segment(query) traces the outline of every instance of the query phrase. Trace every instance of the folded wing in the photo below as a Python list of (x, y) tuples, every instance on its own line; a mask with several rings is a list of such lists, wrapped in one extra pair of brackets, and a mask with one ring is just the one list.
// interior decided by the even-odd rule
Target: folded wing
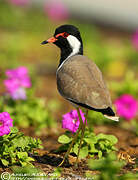
[(86, 57), (81, 55), (77, 55), (72, 57), (71, 57), (67, 60), (64, 63), (61, 68), (57, 70), (57, 86), (59, 91), (62, 96), (68, 100), (69, 100), (78, 104), (80, 103), (93, 108), (98, 109), (105, 109), (109, 107), (112, 105), (109, 92), (107, 88), (103, 79), (101, 71), (99, 69), (94, 62), (90, 60)]

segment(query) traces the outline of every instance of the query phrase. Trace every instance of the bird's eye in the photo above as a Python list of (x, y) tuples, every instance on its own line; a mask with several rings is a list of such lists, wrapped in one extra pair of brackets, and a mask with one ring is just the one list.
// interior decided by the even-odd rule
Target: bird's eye
[(64, 32), (63, 37), (66, 38), (70, 35), (66, 32)]
[(66, 38), (70, 35), (66, 32), (62, 32), (64, 33), (60, 33), (55, 36), (57, 38), (61, 36), (65, 38)]

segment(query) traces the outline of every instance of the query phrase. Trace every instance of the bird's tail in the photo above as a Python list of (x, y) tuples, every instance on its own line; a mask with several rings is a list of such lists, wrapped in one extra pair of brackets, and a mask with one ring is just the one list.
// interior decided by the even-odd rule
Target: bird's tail
[(105, 117), (114, 121), (119, 121), (119, 117), (115, 116), (111, 116), (107, 115), (104, 114)]

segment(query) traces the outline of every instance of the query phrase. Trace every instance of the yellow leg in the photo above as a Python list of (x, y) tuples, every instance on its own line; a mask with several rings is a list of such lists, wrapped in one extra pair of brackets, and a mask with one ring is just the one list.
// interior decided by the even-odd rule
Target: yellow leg
[(81, 115), (79, 109), (77, 109), (80, 121), (81, 125), (82, 124), (81, 128), (82, 126), (82, 130), (80, 142), (78, 152), (76, 162), (76, 166), (78, 164), (78, 160), (80, 152), (80, 151), (82, 144), (84, 136), (85, 129), (86, 125), (86, 119), (88, 114), (88, 110), (86, 110), (85, 121), (83, 125), (83, 119), (82, 121)]
[(78, 130), (73, 139), (72, 142), (69, 147), (62, 161), (58, 166), (60, 167), (64, 162), (65, 160), (68, 156), (71, 150), (71, 149), (73, 146), (77, 138), (82, 127), (80, 126), (83, 124), (80, 123)]

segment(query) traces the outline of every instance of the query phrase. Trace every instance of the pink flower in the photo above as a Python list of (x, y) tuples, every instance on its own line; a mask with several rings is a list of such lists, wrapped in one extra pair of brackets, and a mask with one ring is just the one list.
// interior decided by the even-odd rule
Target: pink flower
[(10, 81), (11, 80), (15, 82), (13, 82), (16, 87), (17, 84), (18, 88), (20, 86), (22, 86), (26, 88), (30, 88), (31, 86), (30, 77), (29, 79), (28, 73), (28, 69), (26, 67), (22, 67), (21, 65), (21, 67), (14, 69), (10, 70), (12, 69), (6, 71), (6, 74)]
[(133, 34), (132, 39), (132, 44), (135, 49), (138, 50), (138, 30), (135, 30), (137, 31)]
[[(63, 114), (62, 124), (62, 128), (67, 129), (70, 131), (74, 133), (76, 132), (78, 128), (80, 123), (79, 118), (77, 111), (78, 110), (72, 110), (71, 112), (67, 113), (64, 115)], [(80, 112), (83, 122), (85, 121), (84, 113), (80, 110)]]
[(10, 132), (10, 127), (14, 126), (13, 125), (12, 123), (13, 121), (10, 117), (9, 113), (7, 112), (3, 112), (1, 113), (0, 114), (0, 136), (2, 136), (6, 134), (9, 134)]
[(46, 3), (44, 9), (45, 12), (51, 20), (56, 21), (62, 21), (68, 19), (69, 14), (68, 11), (68, 10), (61, 0), (51, 0), (47, 2)]
[(122, 117), (129, 121), (129, 120), (133, 119), (136, 115), (138, 107), (137, 104), (137, 102), (132, 96), (128, 94), (125, 94), (121, 96), (115, 101), (115, 105), (117, 110), (117, 114)]
[(24, 6), (28, 5), (29, 1), (30, 0), (9, 0), (10, 3), (14, 5), (20, 6)]
[(14, 99), (15, 100), (20, 99), (25, 100), (26, 98), (26, 92), (24, 88), (19, 88), (11, 94), (13, 100)]
[(31, 84), (30, 79), (28, 75), (28, 71), (26, 67), (21, 67), (14, 69), (10, 70), (12, 69), (6, 71), (6, 74), (7, 76), (9, 78), (4, 81), (4, 84), (7, 90), (8, 94), (10, 94), (10, 96), (14, 99), (26, 99), (26, 95), (25, 88), (30, 88), (31, 86)]
[(8, 80), (4, 80), (4, 84), (6, 87), (8, 93), (12, 93), (16, 91), (19, 87), (19, 84), (17, 80), (15, 79), (6, 79)]

